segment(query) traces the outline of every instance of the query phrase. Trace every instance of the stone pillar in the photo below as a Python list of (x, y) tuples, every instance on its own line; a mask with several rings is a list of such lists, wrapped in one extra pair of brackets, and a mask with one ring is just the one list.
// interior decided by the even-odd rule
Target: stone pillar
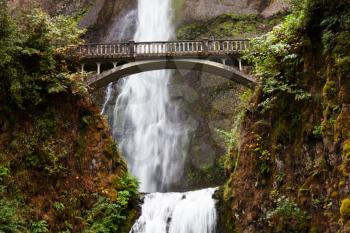
[(96, 62), (97, 68), (97, 74), (99, 75), (101, 72), (101, 64), (99, 61), (97, 64)]
[(204, 54), (207, 55), (209, 51), (209, 39), (207, 38), (203, 38), (202, 42), (203, 44)]
[(238, 61), (239, 65), (239, 70), (242, 71), (243, 70), (242, 67), (242, 61), (239, 57)]
[(135, 41), (129, 41), (129, 54), (131, 57), (135, 57), (135, 50), (134, 49)]
[(85, 65), (83, 62), (81, 65), (81, 73), (84, 73), (86, 71), (84, 69)]
[(119, 62), (112, 62), (112, 63), (114, 67), (112, 68), (116, 68), (118, 63)]
[(226, 59), (223, 58), (222, 60), (222, 64), (225, 65), (226, 65)]

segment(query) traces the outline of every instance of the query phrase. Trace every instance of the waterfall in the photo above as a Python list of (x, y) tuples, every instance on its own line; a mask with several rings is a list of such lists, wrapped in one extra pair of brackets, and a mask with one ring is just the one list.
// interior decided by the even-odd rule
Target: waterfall
[[(188, 142), (189, 127), (181, 119), (181, 112), (178, 106), (173, 102), (169, 93), (169, 89), (172, 72), (163, 70), (159, 71), (146, 72), (128, 77), (115, 84), (110, 84), (107, 89), (105, 102), (101, 112), (109, 115), (113, 130), (113, 135), (119, 142), (120, 149), (125, 156), (130, 170), (140, 181), (140, 192), (163, 192), (171, 189), (171, 185), (182, 180)], [(212, 197), (216, 189), (210, 188), (196, 191), (181, 193), (152, 193), (145, 196), (141, 217), (137, 221), (129, 233), (215, 233), (216, 217), (215, 201)], [(150, 41), (169, 40), (174, 38), (174, 29), (172, 23), (172, 0), (138, 0), (138, 7), (137, 11), (126, 14), (120, 22), (125, 22), (120, 26), (115, 26), (114, 31), (129, 32), (131, 25), (126, 26), (135, 20), (132, 16), (135, 15), (137, 25), (134, 37), (134, 41)], [(106, 39), (113, 41), (128, 38), (122, 33), (111, 32)], [(112, 112), (109, 106), (115, 100), (115, 105)]]
[(214, 233), (215, 231), (217, 215), (215, 208), (215, 201), (211, 198), (216, 189), (211, 188), (197, 191), (182, 193), (154, 193), (146, 195), (142, 209), (142, 214), (141, 216), (134, 225), (130, 233)]
[[(179, 114), (178, 107), (170, 100), (168, 87), (171, 75), (170, 71), (163, 70), (159, 71), (146, 72), (123, 79), (120, 89), (120, 93), (117, 99), (114, 111), (113, 133), (118, 140), (121, 150), (126, 157), (130, 169), (133, 175), (139, 178), (140, 182), (140, 190), (144, 192), (167, 191), (170, 185), (178, 181), (182, 176), (186, 154), (187, 130), (182, 125), (179, 119)], [(151, 41), (168, 40), (174, 38), (174, 29), (172, 23), (172, 0), (139, 0), (137, 12), (137, 26), (134, 38), (135, 41)]]

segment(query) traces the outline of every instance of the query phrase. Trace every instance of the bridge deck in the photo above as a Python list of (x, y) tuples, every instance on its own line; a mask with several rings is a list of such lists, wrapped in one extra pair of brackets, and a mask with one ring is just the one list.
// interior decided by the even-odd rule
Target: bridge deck
[(157, 59), (167, 57), (198, 57), (219, 56), (238, 55), (249, 48), (249, 40), (202, 40), (192, 41), (171, 41), (149, 42), (134, 42), (134, 41), (109, 44), (88, 44), (75, 47), (70, 50), (70, 55), (77, 56), (82, 60), (102, 60), (106, 59), (127, 60), (149, 59), (153, 58)]

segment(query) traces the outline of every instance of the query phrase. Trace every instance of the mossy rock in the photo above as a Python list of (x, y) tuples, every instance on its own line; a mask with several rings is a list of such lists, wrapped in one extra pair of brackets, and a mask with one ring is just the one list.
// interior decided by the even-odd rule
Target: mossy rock
[(323, 88), (323, 94), (326, 96), (332, 97), (336, 96), (337, 92), (337, 88), (335, 82), (333, 81), (327, 81), (324, 87)]
[(350, 219), (350, 198), (346, 198), (341, 201), (340, 212), (341, 217), (345, 219)]
[(350, 159), (350, 140), (348, 140), (344, 142), (343, 149), (343, 157), (346, 159)]

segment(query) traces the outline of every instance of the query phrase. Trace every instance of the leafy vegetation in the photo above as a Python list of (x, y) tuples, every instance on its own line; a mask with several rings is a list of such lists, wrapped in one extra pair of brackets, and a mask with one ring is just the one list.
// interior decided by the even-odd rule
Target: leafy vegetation
[(77, 22), (74, 18), (66, 16), (51, 17), (38, 8), (32, 7), (21, 11), (11, 12), (5, 0), (0, 0), (0, 143), (0, 232), (34, 232), (38, 233), (49, 232), (84, 232), (89, 216), (99, 222), (100, 216), (88, 214), (89, 210), (97, 212), (99, 208), (105, 215), (100, 222), (111, 222), (116, 225), (107, 227), (125, 231), (130, 226), (116, 218), (117, 213), (130, 222), (138, 213), (129, 214), (131, 203), (136, 197), (138, 185), (134, 178), (124, 174), (126, 167), (108, 132), (107, 124), (90, 98), (83, 74), (70, 73), (77, 64), (74, 59), (67, 60), (66, 53), (70, 45), (78, 45), (81, 41), (81, 36), (84, 31), (77, 27)]
[(119, 232), (124, 233), (125, 230), (131, 230), (125, 228), (127, 220), (128, 211), (132, 211), (127, 207), (131, 200), (137, 198), (138, 188), (138, 181), (128, 173), (118, 179), (116, 183), (117, 192), (117, 196), (115, 201), (105, 197), (99, 195), (97, 204), (91, 210), (88, 215), (87, 221), (90, 226), (84, 231), (87, 233), (93, 233), (97, 232), (104, 233), (108, 233)]
[(51, 18), (41, 10), (37, 8), (30, 8), (18, 14), (16, 18), (11, 17), (6, 0), (0, 0), (0, 34), (1, 38), (0, 47), (0, 77), (1, 83), (0, 88), (0, 102), (3, 107), (0, 111), (0, 115), (11, 109), (18, 108), (23, 110), (31, 108), (43, 103), (49, 95), (67, 92), (68, 89), (73, 87), (73, 77), (67, 74), (67, 64), (61, 59), (68, 45), (79, 43), (81, 35), (84, 31), (77, 28), (77, 23), (73, 18), (60, 16)]
[(288, 232), (292, 233), (293, 232), (302, 232), (305, 227), (306, 219), (305, 213), (297, 206), (297, 204), (292, 201), (284, 196), (280, 196), (277, 200), (275, 209), (269, 211), (266, 216), (266, 220), (268, 221), (269, 226), (273, 232), (279, 232), (283, 233)]
[(18, 205), (16, 202), (8, 200), (8, 199), (3, 196), (5, 191), (5, 187), (4, 186), (0, 186), (0, 207), (1, 205), (0, 212), (0, 232), (16, 233), (21, 231), (25, 229), (23, 225), (24, 225), (24, 222), (22, 218), (18, 213), (17, 209)]
[[(242, 131), (240, 135), (242, 142), (240, 148), (241, 155), (235, 173), (226, 184), (232, 195), (232, 207), (236, 217), (236, 228), (238, 232), (246, 230), (250, 226), (249, 231), (258, 232), (320, 232), (331, 231), (348, 232), (350, 224), (347, 214), (347, 210), (349, 166), (349, 159), (346, 155), (349, 138), (350, 125), (349, 120), (350, 115), (349, 108), (350, 101), (349, 56), (350, 24), (349, 1), (292, 0), (292, 10), (282, 23), (265, 35), (251, 41), (252, 47), (245, 57), (254, 66), (253, 73), (258, 79), (260, 84), (253, 94), (251, 111), (244, 117)], [(276, 190), (282, 195), (269, 197), (270, 190)]]

